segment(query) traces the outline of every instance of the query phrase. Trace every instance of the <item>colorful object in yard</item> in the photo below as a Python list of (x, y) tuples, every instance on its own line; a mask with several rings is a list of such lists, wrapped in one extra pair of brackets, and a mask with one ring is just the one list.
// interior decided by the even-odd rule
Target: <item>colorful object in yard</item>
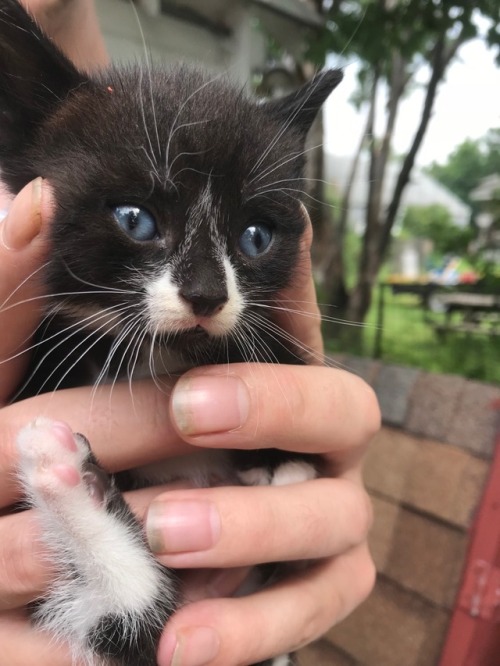
[(481, 278), (471, 267), (466, 260), (456, 257), (451, 257), (445, 262), (441, 268), (430, 271), (428, 275), (431, 282), (447, 286), (451, 286), (461, 284), (474, 284)]

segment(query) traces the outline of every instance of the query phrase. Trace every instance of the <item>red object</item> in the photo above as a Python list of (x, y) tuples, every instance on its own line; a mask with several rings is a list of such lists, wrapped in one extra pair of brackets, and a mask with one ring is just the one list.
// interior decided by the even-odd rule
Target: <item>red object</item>
[(489, 477), (471, 534), (470, 545), (463, 578), (439, 664), (439, 666), (500, 666), (500, 432), (496, 440), (496, 449)]
[(478, 281), (479, 277), (475, 272), (471, 271), (465, 271), (464, 273), (460, 274), (459, 278), (459, 282), (462, 284), (474, 284)]

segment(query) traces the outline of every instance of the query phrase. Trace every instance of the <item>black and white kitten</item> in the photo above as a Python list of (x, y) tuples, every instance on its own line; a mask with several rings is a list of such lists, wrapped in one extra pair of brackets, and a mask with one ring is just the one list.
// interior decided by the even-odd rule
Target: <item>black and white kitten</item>
[[(46, 319), (37, 336), (37, 348), (28, 377), (15, 399), (54, 389), (123, 378), (180, 372), (194, 365), (243, 361), (301, 362), (296, 350), (269, 320), (274, 297), (292, 280), (305, 221), (300, 196), (305, 136), (321, 105), (342, 78), (340, 70), (325, 71), (293, 95), (278, 101), (258, 103), (222, 79), (185, 66), (167, 70), (154, 67), (111, 68), (91, 77), (79, 72), (42, 33), (15, 0), (0, 0), (0, 162), (3, 180), (14, 194), (37, 175), (48, 179), (55, 193), (51, 256), (43, 274), (47, 294)], [(38, 419), (19, 434), (20, 476), (28, 499), (40, 512), (45, 542), (59, 565), (55, 583), (34, 609), (34, 620), (71, 645), (76, 658), (93, 665), (153, 666), (162, 627), (181, 602), (174, 573), (158, 565), (145, 544), (142, 530), (120, 495), (120, 489), (152, 483), (144, 469), (129, 472), (126, 480), (104, 474), (84, 437), (72, 434), (66, 425)], [(226, 452), (223, 459), (209, 452), (196, 467), (196, 476), (207, 480), (214, 476), (226, 483), (284, 483), (316, 475), (313, 461), (272, 450), (251, 454)], [(179, 471), (167, 463), (155, 465), (155, 483), (195, 474), (188, 466)]]

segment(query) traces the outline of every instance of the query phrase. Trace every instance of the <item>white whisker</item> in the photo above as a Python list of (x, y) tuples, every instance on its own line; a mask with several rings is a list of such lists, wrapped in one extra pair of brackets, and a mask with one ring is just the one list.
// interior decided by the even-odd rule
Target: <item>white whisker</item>
[(261, 180), (266, 177), (271, 173), (292, 161), (310, 152), (322, 147), (323, 144), (319, 144), (314, 146), (309, 147), (298, 153), (294, 154), (290, 157), (286, 156), (288, 159), (283, 158), (277, 161), (272, 164), (266, 169), (256, 175), (249, 183), (250, 185)]
[[(20, 282), (16, 287), (3, 302), (0, 306), (0, 313), (5, 311), (4, 309), (6, 305), (13, 296), (28, 282), (38, 273), (44, 269), (48, 266), (50, 262), (46, 262), (36, 269), (29, 275)], [(31, 299), (25, 299), (25, 303)]]
[[(177, 125), (179, 119), (186, 106), (190, 100), (205, 88), (223, 76), (223, 73), (220, 73), (202, 84), (185, 99), (180, 106), (174, 118), (167, 142), (165, 153), (165, 167), (168, 179), (170, 180), (170, 169), (169, 162), (172, 139), (179, 128)], [(181, 127), (186, 126), (186, 125), (181, 125)]]

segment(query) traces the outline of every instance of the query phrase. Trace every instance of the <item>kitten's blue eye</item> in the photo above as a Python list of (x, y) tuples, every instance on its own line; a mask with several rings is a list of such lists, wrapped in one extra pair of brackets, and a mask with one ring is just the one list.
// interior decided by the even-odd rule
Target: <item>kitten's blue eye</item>
[(246, 255), (253, 258), (262, 255), (269, 247), (274, 236), (270, 227), (263, 223), (254, 223), (245, 229), (239, 239), (239, 246), (242, 252)]
[(113, 207), (112, 212), (118, 224), (125, 233), (131, 238), (137, 241), (149, 241), (158, 238), (158, 232), (155, 220), (151, 213), (142, 207), (131, 205), (122, 205)]

